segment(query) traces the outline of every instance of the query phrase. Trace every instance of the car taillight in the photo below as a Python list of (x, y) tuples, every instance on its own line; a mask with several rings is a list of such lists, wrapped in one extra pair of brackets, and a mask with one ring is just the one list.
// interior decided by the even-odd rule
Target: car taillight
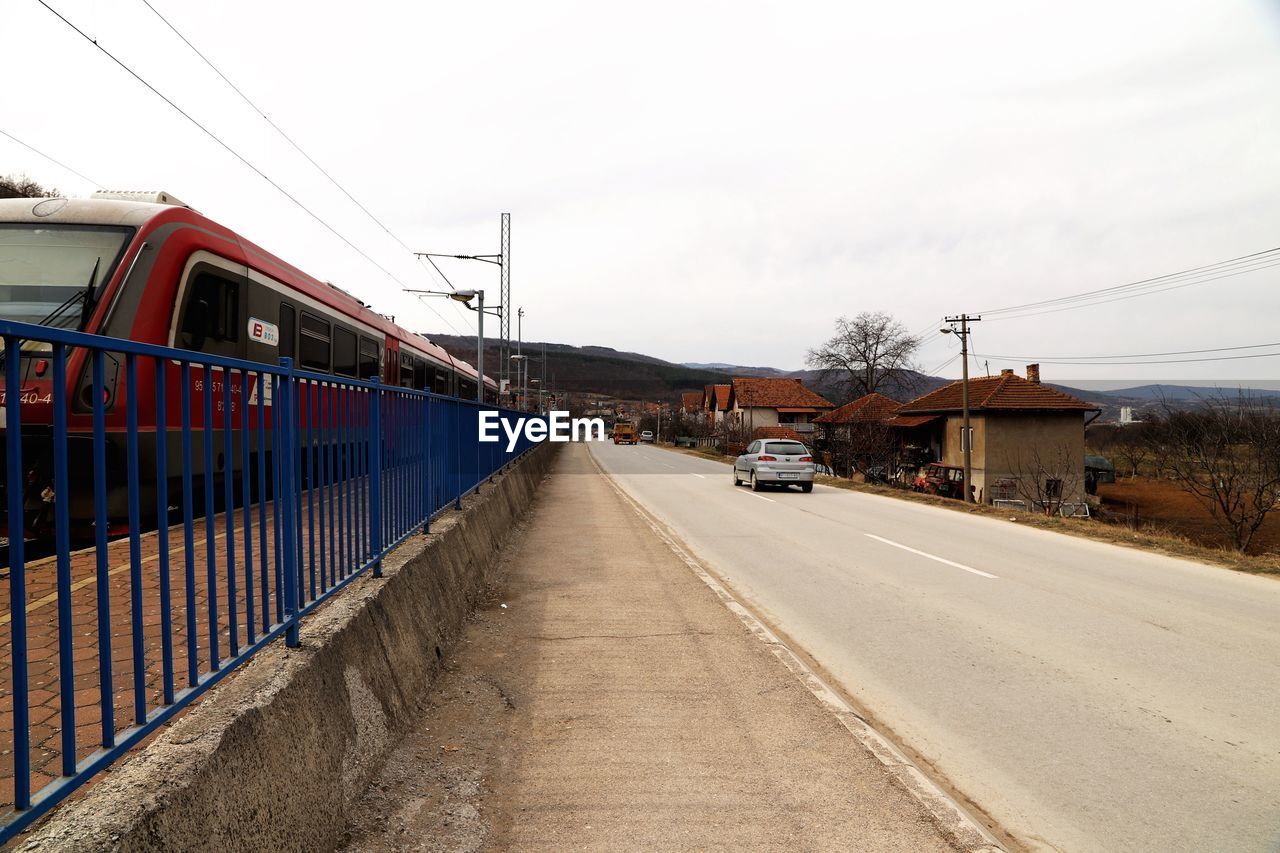
[(811, 462), (813, 461), (811, 456), (801, 456), (798, 461), (803, 462)]
[(770, 462), (777, 461), (776, 457), (767, 455), (762, 455), (758, 457), (758, 462)]

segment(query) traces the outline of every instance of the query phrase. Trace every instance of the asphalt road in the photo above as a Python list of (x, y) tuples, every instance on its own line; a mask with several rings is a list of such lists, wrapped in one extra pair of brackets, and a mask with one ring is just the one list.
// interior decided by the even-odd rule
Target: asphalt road
[(917, 504), (820, 486), (810, 495), (797, 491), (756, 493), (732, 486), (728, 465), (658, 448), (591, 444), (593, 455), (624, 489), (675, 532), (713, 569), (940, 775), (1030, 848), (1076, 851), (1280, 851), (1280, 581)]

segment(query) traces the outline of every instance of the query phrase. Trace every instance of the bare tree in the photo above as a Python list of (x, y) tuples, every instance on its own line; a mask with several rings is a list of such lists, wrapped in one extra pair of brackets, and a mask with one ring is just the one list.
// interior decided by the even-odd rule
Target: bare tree
[(836, 334), (820, 346), (808, 352), (805, 363), (821, 372), (821, 381), (837, 380), (847, 395), (851, 400), (896, 384), (898, 388), (911, 388), (917, 383), (912, 358), (921, 341), (909, 334), (904, 326), (890, 315), (882, 312), (862, 312), (851, 320), (843, 316), (836, 320)]
[(898, 444), (893, 431), (884, 421), (868, 419), (849, 422), (823, 425), (826, 448), (830, 454), (832, 471), (841, 476), (851, 476), (856, 471), (871, 479), (874, 473), (884, 480), (895, 474)]
[(58, 189), (52, 188), (45, 188), (32, 179), (24, 175), (0, 176), (0, 198), (23, 198), (56, 197), (61, 195)]
[(1242, 394), (1233, 400), (1223, 397), (1207, 399), (1195, 410), (1177, 411), (1166, 403), (1163, 414), (1151, 423), (1149, 440), (1165, 471), (1206, 510), (1237, 551), (1245, 552), (1270, 512), (1280, 509), (1280, 410)]
[(1129, 477), (1136, 477), (1151, 461), (1155, 450), (1148, 434), (1146, 423), (1117, 427), (1109, 449), (1112, 454), (1121, 462)]
[(1058, 515), (1066, 504), (1078, 499), (1083, 479), (1083, 459), (1064, 442), (1047, 447), (1035, 445), (1006, 454), (1008, 469), (1013, 475), (1011, 484), (1017, 495), (1029, 504), (1031, 511), (1039, 511), (1048, 516)]

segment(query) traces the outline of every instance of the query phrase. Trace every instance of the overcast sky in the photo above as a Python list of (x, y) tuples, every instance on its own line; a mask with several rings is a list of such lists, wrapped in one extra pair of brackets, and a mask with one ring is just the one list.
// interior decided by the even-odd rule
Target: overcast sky
[[(513, 213), (512, 301), (526, 309), (525, 338), (635, 350), (669, 359), (800, 368), (806, 351), (829, 335), (836, 315), (888, 311), (913, 331), (935, 329), (942, 314), (980, 311), (1114, 285), (1280, 246), (1280, 6), (1261, 0), (872, 3), (413, 3), (376, 0), (330, 6), (224, 0), (215, 4), (150, 2), (411, 248), (441, 252), (497, 252), (499, 212)], [(474, 333), (473, 315), (441, 299), (425, 307), (172, 110), (34, 0), (5, 0), (0, 126), (109, 188), (162, 188), (316, 276), (340, 284), (417, 331)], [(256, 116), (138, 0), (47, 0), (405, 282), (416, 287), (442, 286)], [(976, 327), (973, 348), (995, 371), (1037, 357), (1178, 351), (1280, 341), (1279, 267), (1156, 296)], [(1280, 357), (1201, 364), (1103, 367), (1044, 366), (1045, 379), (1276, 379)], [(23, 172), (75, 195), (97, 188), (0, 137), (0, 173)], [(497, 290), (496, 268), (455, 262), (444, 269), (456, 285)], [(936, 368), (954, 354), (955, 339), (932, 335), (919, 354), (921, 368)]]

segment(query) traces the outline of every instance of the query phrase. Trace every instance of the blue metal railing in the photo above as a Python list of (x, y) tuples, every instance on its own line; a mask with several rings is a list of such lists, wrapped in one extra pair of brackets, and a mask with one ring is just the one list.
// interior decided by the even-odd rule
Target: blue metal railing
[[(264, 646), (282, 636), (296, 647), (300, 619), (365, 571), (380, 577), (382, 558), (411, 535), (428, 532), (430, 521), (532, 447), (522, 435), (514, 448), (479, 441), (478, 413), (492, 409), (504, 422), (528, 416), (450, 397), (300, 370), (286, 358), (273, 365), (0, 320), (4, 365), (4, 465), (0, 478), (8, 532), (8, 690), (0, 689), (0, 738), (11, 738), (8, 802), (13, 808), (0, 820), (1, 844), (124, 753)], [(124, 386), (116, 384), (123, 355)]]

